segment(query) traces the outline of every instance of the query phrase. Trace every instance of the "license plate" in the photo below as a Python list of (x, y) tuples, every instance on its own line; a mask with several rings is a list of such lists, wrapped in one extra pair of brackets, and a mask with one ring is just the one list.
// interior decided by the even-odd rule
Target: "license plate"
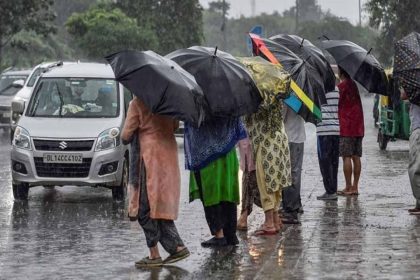
[(83, 158), (82, 154), (44, 154), (43, 157), (43, 162), (46, 163), (81, 163), (83, 162)]
[(10, 118), (11, 117), (11, 113), (9, 112), (5, 112), (4, 114), (3, 112), (3, 117), (6, 118)]

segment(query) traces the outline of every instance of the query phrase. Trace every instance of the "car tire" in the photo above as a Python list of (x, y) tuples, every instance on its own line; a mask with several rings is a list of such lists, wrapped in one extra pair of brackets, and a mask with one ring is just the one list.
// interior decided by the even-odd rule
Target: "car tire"
[(24, 201), (28, 200), (29, 189), (29, 185), (25, 183), (22, 183), (18, 184), (12, 184), (13, 194), (15, 200), (24, 200)]
[(127, 191), (128, 182), (129, 174), (129, 170), (127, 158), (124, 158), (123, 165), (122, 176), (120, 185), (112, 187), (112, 196), (115, 201), (122, 201), (125, 199)]

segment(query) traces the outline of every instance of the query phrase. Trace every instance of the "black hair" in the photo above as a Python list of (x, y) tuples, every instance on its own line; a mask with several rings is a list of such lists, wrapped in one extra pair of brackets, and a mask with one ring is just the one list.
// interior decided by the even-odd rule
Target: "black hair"
[(343, 76), (347, 79), (350, 79), (350, 75), (342, 68), (339, 66), (338, 65), (339, 75)]

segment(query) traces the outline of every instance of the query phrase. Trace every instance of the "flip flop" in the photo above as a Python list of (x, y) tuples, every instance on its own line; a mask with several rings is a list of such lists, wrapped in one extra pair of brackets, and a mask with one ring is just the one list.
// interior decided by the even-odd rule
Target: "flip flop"
[(163, 262), (161, 257), (153, 259), (148, 258), (150, 257), (146, 257), (136, 262), (135, 263), (135, 267), (140, 268), (155, 267), (159, 267), (163, 265)]
[(349, 192), (344, 189), (342, 190), (337, 191), (337, 195), (341, 195), (341, 196), (345, 195), (346, 192)]
[(278, 233), (275, 229), (273, 230), (267, 230), (263, 228), (260, 228), (254, 232), (254, 235), (257, 236), (261, 236), (274, 235)]
[(183, 249), (167, 257), (163, 262), (165, 264), (170, 264), (181, 260), (186, 258), (191, 255), (190, 254), (189, 250), (186, 248)]

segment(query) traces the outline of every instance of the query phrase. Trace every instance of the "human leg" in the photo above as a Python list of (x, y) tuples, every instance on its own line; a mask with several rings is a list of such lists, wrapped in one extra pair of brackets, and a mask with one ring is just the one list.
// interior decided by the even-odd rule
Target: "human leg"
[(292, 185), (287, 187), (283, 188), (282, 194), (283, 202), (284, 217), (291, 216), (295, 219), (297, 219), (297, 215), (300, 207), (301, 207), (300, 194), (301, 172), (302, 163), (303, 159), (303, 143), (289, 143), (290, 155), (291, 165)]
[(353, 167), (353, 180), (352, 189), (352, 193), (357, 194), (358, 194), (358, 187), (361, 171), (361, 161), (359, 156), (354, 156), (352, 157)]
[[(264, 172), (262, 164), (262, 161), (258, 160), (256, 162), (256, 173), (257, 183), (260, 195), (261, 203), (263, 209), (265, 214), (265, 219), (263, 225), (257, 230), (256, 234), (267, 234), (265, 233), (271, 234), (277, 230), (274, 225), (274, 221), (273, 214), (274, 216), (275, 207), (278, 206), (275, 195), (272, 193), (268, 193), (266, 188)], [(277, 207), (276, 210), (277, 212)]]
[(420, 209), (420, 129), (416, 129), (411, 133), (410, 140), (409, 162), (408, 171), (411, 186), (412, 190), (416, 203), (415, 209)]
[(345, 179), (345, 185), (346, 183), (345, 191), (350, 191), (352, 187), (352, 178), (353, 170), (352, 163), (352, 159), (353, 158), (345, 156), (347, 157), (343, 157), (343, 171)]
[(237, 225), (237, 207), (236, 203), (224, 201), (220, 204), (223, 210), (224, 215), (223, 215), (225, 220), (224, 221), (223, 234), (225, 238), (228, 245), (236, 245), (240, 242), (239, 241), (236, 235)]
[[(158, 221), (154, 219), (150, 218), (150, 207), (147, 195), (147, 188), (146, 184), (140, 184), (140, 201), (138, 221), (143, 230), (146, 240), (146, 242), (150, 252), (149, 256), (143, 259), (138, 262), (136, 262), (136, 266), (142, 266), (155, 265), (162, 262), (160, 255), (159, 250), (157, 245), (161, 237), (161, 233), (159, 227)], [(157, 262), (153, 262), (154, 259)]]
[(252, 212), (253, 202), (252, 191), (250, 183), (250, 171), (249, 173), (247, 169), (243, 172), (242, 183), (242, 191), (241, 210), (241, 214), (237, 226), (239, 230), (246, 230), (247, 228), (247, 221), (248, 215)]
[(323, 180), (324, 187), (327, 194), (331, 194), (331, 186), (330, 169), (329, 154), (328, 152), (330, 148), (329, 145), (328, 136), (318, 136), (317, 139), (317, 147), (318, 159), (320, 170)]

